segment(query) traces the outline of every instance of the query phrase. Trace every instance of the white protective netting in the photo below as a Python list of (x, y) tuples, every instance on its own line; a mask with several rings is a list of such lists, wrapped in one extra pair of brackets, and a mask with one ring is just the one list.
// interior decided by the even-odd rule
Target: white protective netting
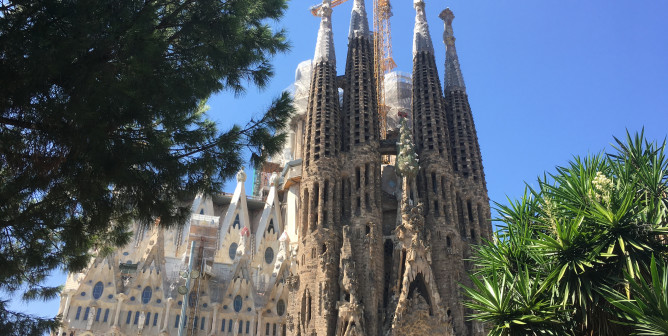
[(408, 124), (411, 125), (412, 115), (411, 105), (412, 93), (412, 79), (410, 74), (403, 72), (396, 71), (385, 74), (384, 78), (385, 100), (385, 104), (388, 108), (387, 117), (387, 131), (395, 130), (399, 128), (399, 113), (405, 113), (408, 118)]

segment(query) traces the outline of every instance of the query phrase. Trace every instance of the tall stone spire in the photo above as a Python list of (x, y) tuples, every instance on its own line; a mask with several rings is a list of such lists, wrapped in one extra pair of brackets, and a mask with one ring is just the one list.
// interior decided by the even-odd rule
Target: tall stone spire
[(332, 12), (331, 4), (331, 0), (324, 0), (320, 9), (321, 22), (318, 33), (314, 58), (313, 62), (316, 63), (326, 61), (330, 62), (334, 65), (336, 60), (335, 57), (332, 28), (331, 16)]
[(369, 28), (366, 10), (364, 0), (354, 0), (351, 16), (350, 26), (349, 33), (349, 40), (356, 37), (369, 37)]
[(438, 73), (435, 62), (433, 46), (431, 40), (425, 14), (425, 4), (423, 0), (415, 0), (414, 5), (416, 13), (413, 47), (413, 131), (418, 153), (422, 158), (426, 159), (422, 152), (427, 150), (429, 155), (434, 155), (448, 161), (447, 152), (448, 145), (447, 131), (445, 127), (445, 108)]
[(439, 16), (445, 23), (443, 38), (446, 48), (445, 77), (445, 86), (446, 90), (453, 89), (459, 89), (465, 91), (466, 89), (461, 71), (455, 44), (455, 39), (452, 26), (452, 22), (454, 18), (453, 12), (447, 7)]
[(425, 4), (423, 0), (414, 0), (414, 7), (416, 11), (416, 16), (414, 29), (413, 52), (414, 57), (418, 52), (427, 51), (433, 53), (433, 44), (430, 35), (425, 13)]
[(344, 151), (350, 151), (365, 144), (370, 145), (377, 151), (379, 136), (379, 122), (373, 72), (373, 54), (372, 43), (368, 28), (368, 24), (364, 0), (355, 0), (351, 15), (348, 51), (346, 60), (345, 89), (343, 100), (343, 133), (342, 142)]
[[(352, 8), (344, 81), (344, 86), (342, 128), (342, 178), (343, 190), (342, 207), (344, 230), (363, 234), (350, 234), (348, 238), (351, 249), (341, 251), (341, 260), (347, 260), (346, 267), (352, 270), (342, 268), (341, 273), (353, 271), (356, 275), (355, 281), (341, 288), (341, 299), (337, 305), (339, 309), (339, 324), (350, 320), (350, 313), (358, 310), (362, 313), (364, 335), (379, 335), (382, 319), (377, 308), (382, 301), (383, 283), (376, 280), (383, 278), (383, 264), (381, 182), (381, 156), (379, 151), (380, 131), (376, 89), (374, 77), (372, 40), (369, 31), (366, 11), (363, 0), (355, 0)], [(353, 291), (359, 295), (352, 295)]]
[(452, 26), (454, 15), (450, 9), (446, 8), (438, 15), (445, 22), (444, 41), (446, 46), (445, 77), (445, 88), (444, 92), (447, 105), (446, 117), (452, 146), (452, 160), (454, 172), (465, 179), (469, 179), (481, 186), (485, 185), (481, 156), (472, 114), (455, 46), (455, 39)]
[(443, 94), (425, 14), (425, 5), (423, 0), (414, 0), (416, 18), (413, 47), (413, 85), (412, 89), (413, 131), (417, 154), (420, 158), (420, 167), (416, 182), (419, 202), (424, 205), (424, 235), (432, 237), (431, 266), (434, 276), (439, 280), (436, 284), (438, 291), (444, 299), (442, 303), (446, 310), (458, 335), (473, 335), (472, 330), (466, 325), (460, 290), (457, 285), (462, 279), (459, 272), (452, 271), (463, 269), (462, 254), (457, 253), (465, 243), (464, 229), (458, 228), (457, 215), (466, 209), (455, 202), (456, 198), (457, 179), (453, 171), (451, 160), (452, 149), (450, 145), (451, 140), (446, 117), (446, 103)]
[[(490, 209), (477, 135), (455, 46), (455, 40), (452, 27), (454, 16), (450, 9), (446, 9), (438, 15), (445, 22), (444, 41), (446, 48), (444, 97), (446, 104), (446, 116), (448, 133), (450, 138), (450, 149), (453, 173), (458, 190), (451, 196), (457, 210), (451, 221), (457, 225), (460, 240), (454, 246), (460, 251), (462, 260), (470, 260), (472, 253), (472, 246), (481, 242), (481, 238), (491, 239)], [(455, 325), (457, 330), (468, 330), (472, 335), (474, 330), (483, 328), (477, 322), (459, 320), (455, 318)], [(450, 265), (455, 269), (466, 269), (470, 271), (471, 264), (466, 263), (457, 265)], [(452, 280), (471, 286), (470, 280), (466, 278), (458, 278)], [(469, 315), (473, 312), (467, 308), (456, 315)]]
[(304, 127), (302, 177), (300, 184), (300, 205), (299, 238), (302, 245), (311, 248), (299, 248), (298, 253), (299, 266), (297, 272), (299, 284), (295, 298), (289, 309), (289, 314), (298, 318), (296, 324), (302, 335), (333, 335), (336, 330), (337, 315), (336, 306), (339, 296), (339, 258), (341, 246), (341, 166), (340, 157), (341, 121), (331, 18), (332, 11), (330, 1), (324, 0), (321, 9), (321, 23), (319, 28), (311, 78), (311, 82)]

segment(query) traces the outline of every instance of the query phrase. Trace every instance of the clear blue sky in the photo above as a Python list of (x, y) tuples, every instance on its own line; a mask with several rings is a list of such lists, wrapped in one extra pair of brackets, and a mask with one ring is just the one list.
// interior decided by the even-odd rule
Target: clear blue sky
[[(442, 79), (445, 50), (442, 41), (443, 23), (437, 16), (445, 7), (451, 7), (456, 17), (453, 24), (459, 56), (479, 137), (490, 198), (503, 203), (506, 197), (518, 198), (524, 189), (524, 181), (532, 182), (546, 171), (552, 171), (556, 165), (565, 165), (573, 155), (584, 155), (609, 149), (614, 136), (624, 136), (625, 130), (636, 131), (644, 127), (648, 139), (663, 140), (668, 130), (668, 1), (651, 0), (641, 1), (574, 0), (542, 1), (425, 0), (439, 72)], [(268, 87), (261, 91), (250, 87), (246, 94), (236, 98), (224, 92), (212, 98), (210, 114), (225, 129), (233, 123), (243, 124), (254, 114), (258, 114), (269, 105), (271, 99), (293, 82), (297, 63), (312, 58), (319, 21), (307, 9), (318, 1), (292, 0), (285, 18), (275, 25), (286, 28), (292, 45), (291, 52), (275, 58), (276, 75)], [(400, 71), (410, 72), (412, 67), (412, 32), (415, 14), (411, 0), (393, 0), (392, 32), (394, 58)], [(341, 75), (344, 71), (349, 18), (353, 0), (334, 8), (333, 23), (338, 70)], [(31, 303), (24, 309), (43, 315), (54, 315), (58, 308), (58, 300), (46, 303)], [(64, 283), (64, 275), (53, 278), (54, 283)], [(372, 0), (366, 0), (368, 10), (372, 10)], [(230, 183), (225, 187), (230, 192), (234, 186)]]

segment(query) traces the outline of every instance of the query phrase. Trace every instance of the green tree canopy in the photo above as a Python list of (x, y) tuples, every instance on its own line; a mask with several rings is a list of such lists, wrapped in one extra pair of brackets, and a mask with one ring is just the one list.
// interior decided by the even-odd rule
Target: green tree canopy
[[(86, 266), (93, 251), (104, 252), (107, 247), (127, 243), (130, 220), (152, 224), (159, 216), (161, 226), (181, 224), (188, 212), (182, 201), (190, 199), (198, 192), (214, 192), (220, 190), (224, 181), (241, 167), (243, 149), (250, 149), (254, 164), (278, 151), (284, 139), (283, 129), (292, 110), (291, 100), (286, 93), (277, 98), (263, 116), (244, 125), (220, 131), (206, 116), (204, 102), (212, 94), (226, 89), (238, 95), (248, 85), (264, 86), (272, 75), (271, 56), (288, 48), (284, 32), (272, 29), (269, 22), (280, 18), (286, 8), (286, 0), (112, 0), (90, 1), (50, 0), (28, 1), (1, 0), (0, 5), (0, 291), (12, 295), (24, 290), (23, 299), (44, 299), (58, 295), (58, 289), (43, 287), (43, 279), (54, 269), (79, 270)], [(0, 300), (0, 328), (24, 335), (37, 333), (53, 324), (9, 311), (5, 301)]]
[[(491, 324), (491, 335), (625, 335), (643, 330), (642, 321), (668, 319), (668, 301), (658, 304), (667, 297), (666, 280), (660, 281), (654, 257), (663, 266), (668, 255), (668, 161), (664, 155), (665, 145), (647, 142), (641, 133), (616, 142), (615, 152), (582, 158), (577, 157), (564, 167), (557, 167), (556, 172), (539, 180), (537, 190), (528, 187), (524, 197), (507, 205), (497, 204), (500, 224), (494, 242), (488, 242), (477, 249), (474, 261), (478, 267), (472, 278), (474, 286), (464, 290), (471, 299), (467, 306), (477, 311), (472, 317)], [(635, 311), (647, 318), (633, 317), (629, 311)], [(644, 303), (634, 307), (635, 297)], [(661, 276), (666, 279), (665, 268)]]

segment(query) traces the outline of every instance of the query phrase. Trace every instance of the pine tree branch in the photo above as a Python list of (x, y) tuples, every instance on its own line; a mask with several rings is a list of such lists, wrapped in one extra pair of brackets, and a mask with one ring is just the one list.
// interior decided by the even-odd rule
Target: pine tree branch
[(2, 124), (21, 128), (26, 129), (39, 130), (43, 130), (42, 125), (21, 120), (13, 119), (4, 117), (0, 117), (0, 124)]

